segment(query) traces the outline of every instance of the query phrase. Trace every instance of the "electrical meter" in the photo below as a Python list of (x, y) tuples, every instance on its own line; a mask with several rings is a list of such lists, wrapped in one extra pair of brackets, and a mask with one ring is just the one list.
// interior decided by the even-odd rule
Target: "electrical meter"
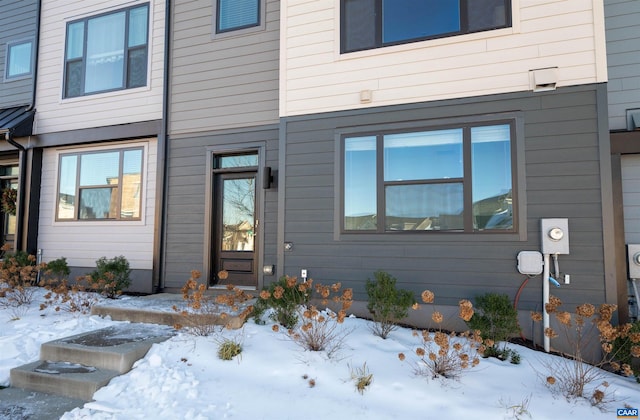
[(562, 218), (556, 218), (554, 219), (541, 219), (541, 250), (543, 254), (569, 254), (568, 219)]

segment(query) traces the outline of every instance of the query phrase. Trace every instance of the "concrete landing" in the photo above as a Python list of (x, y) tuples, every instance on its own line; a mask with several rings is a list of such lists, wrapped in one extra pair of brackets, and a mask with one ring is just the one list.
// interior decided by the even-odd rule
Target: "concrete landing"
[(113, 378), (129, 371), (135, 362), (145, 356), (152, 345), (166, 340), (176, 333), (171, 327), (151, 324), (122, 324), (45, 343), (41, 347), (41, 360), (12, 369), (10, 373), (10, 379), (12, 387), (53, 394), (86, 401), (90, 401), (95, 391), (105, 385)]
[(4, 389), (0, 389), (0, 420), (48, 420), (59, 419), (63, 414), (76, 408), (84, 405), (85, 401), (79, 399), (75, 399), (16, 388), (8, 388)]
[[(134, 306), (125, 298), (104, 301), (92, 307), (91, 314), (105, 317), (109, 316), (112, 320), (121, 321), (128, 321), (134, 323), (148, 323), (172, 326), (184, 324), (185, 320), (180, 311), (186, 309), (186, 304), (181, 295), (168, 293), (160, 293), (148, 296), (136, 297), (136, 305)], [(238, 329), (244, 324), (244, 320), (237, 315), (247, 306), (254, 303), (255, 299), (244, 303), (235, 311), (221, 305), (220, 310), (228, 315), (226, 316), (215, 317), (207, 316), (207, 321), (232, 329)]]

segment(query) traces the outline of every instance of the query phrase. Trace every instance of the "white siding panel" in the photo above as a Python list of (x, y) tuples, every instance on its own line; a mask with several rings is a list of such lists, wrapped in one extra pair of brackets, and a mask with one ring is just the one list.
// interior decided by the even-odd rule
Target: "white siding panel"
[(102, 256), (110, 258), (123, 254), (128, 260), (132, 269), (152, 269), (155, 213), (154, 211), (156, 180), (157, 142), (155, 138), (131, 143), (119, 143), (119, 146), (145, 145), (145, 164), (143, 198), (143, 221), (127, 222), (55, 222), (55, 201), (56, 197), (58, 153), (76, 149), (46, 149), (43, 158), (38, 244), (43, 251), (44, 262), (65, 256), (70, 266), (81, 267), (95, 267), (95, 261)]
[[(513, 0), (514, 16), (513, 27), (498, 30), (412, 43), (340, 55), (340, 0), (282, 0), (282, 15), (280, 116), (286, 116), (473, 96), (530, 90), (529, 70), (547, 67), (558, 67), (558, 87), (606, 81), (606, 54), (604, 50), (604, 28), (595, 21), (603, 12), (601, 3), (590, 0), (545, 1)], [(360, 90), (372, 90), (373, 101), (368, 104), (360, 104)]]
[(34, 127), (36, 133), (46, 133), (161, 119), (162, 113), (165, 2), (161, 0), (151, 0), (150, 5), (150, 22), (148, 82), (146, 87), (85, 96), (80, 98), (62, 99), (65, 35), (66, 25), (68, 21), (130, 6), (133, 4), (122, 0), (110, 0), (97, 2), (69, 2), (65, 0), (50, 0), (42, 2), (41, 20), (40, 55), (37, 84), (37, 111)]

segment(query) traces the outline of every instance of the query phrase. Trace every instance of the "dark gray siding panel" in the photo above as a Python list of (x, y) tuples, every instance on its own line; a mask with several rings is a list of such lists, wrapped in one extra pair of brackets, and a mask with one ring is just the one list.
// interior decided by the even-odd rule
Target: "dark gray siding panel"
[(0, 1), (0, 108), (4, 108), (19, 105), (30, 104), (32, 100), (33, 84), (33, 76), (11, 79), (5, 79), (6, 71), (6, 64), (7, 44), (11, 42), (30, 40), (34, 42), (34, 49), (37, 29), (37, 0), (24, 0), (20, 1)]
[[(291, 118), (285, 121), (286, 162), (282, 162), (286, 175), (283, 240), (294, 243), (293, 251), (284, 253), (283, 274), (299, 275), (302, 268), (309, 270), (309, 276), (321, 283), (342, 282), (343, 287), (353, 287), (356, 299), (365, 300), (364, 283), (377, 270), (386, 270), (398, 279), (398, 286), (412, 290), (418, 295), (426, 287), (435, 292), (437, 304), (457, 304), (458, 300), (491, 291), (508, 294), (513, 299), (520, 289), (519, 308), (526, 310), (541, 309), (541, 275), (528, 280), (516, 270), (516, 256), (520, 250), (540, 250), (540, 218), (569, 218), (571, 254), (560, 257), (560, 270), (571, 274), (571, 284), (551, 291), (569, 304), (605, 302), (605, 280), (600, 170), (600, 141), (597, 99), (598, 85), (562, 89), (541, 94), (525, 93), (511, 94)], [(519, 235), (438, 233), (426, 232), (422, 235), (349, 235), (336, 232), (336, 187), (340, 182), (335, 160), (336, 134), (345, 129), (417, 121), (432, 125), (463, 116), (491, 115), (505, 113), (518, 114), (524, 121), (524, 159), (517, 171), (527, 188), (518, 192), (526, 204), (526, 231)]]
[[(278, 165), (278, 131), (273, 125), (247, 131), (227, 131), (186, 138), (170, 138), (168, 143), (167, 210), (164, 259), (164, 288), (181, 288), (190, 275), (191, 270), (203, 271), (207, 236), (205, 229), (208, 224), (206, 213), (211, 203), (207, 203), (208, 192), (206, 191), (207, 177), (207, 160), (215, 150), (227, 150), (235, 148), (244, 148), (248, 145), (260, 145), (265, 152), (265, 165), (276, 169)], [(275, 186), (268, 190), (260, 190), (262, 195), (263, 217), (261, 222), (264, 244), (262, 250), (264, 264), (276, 264), (276, 252), (277, 190)]]

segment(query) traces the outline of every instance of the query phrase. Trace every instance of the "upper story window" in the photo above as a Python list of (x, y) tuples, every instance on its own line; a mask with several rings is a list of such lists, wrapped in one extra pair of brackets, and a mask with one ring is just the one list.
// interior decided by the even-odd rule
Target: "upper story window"
[(261, 0), (216, 0), (216, 13), (215, 32), (218, 34), (243, 29), (260, 26), (261, 7)]
[(109, 91), (139, 87), (147, 85), (148, 37), (149, 6), (146, 4), (67, 23), (64, 78), (64, 97), (68, 98)]
[(56, 220), (66, 221), (79, 220), (141, 220), (143, 147), (134, 148), (102, 150), (98, 151), (61, 154), (59, 160), (58, 189), (56, 211)]
[(438, 231), (478, 232), (483, 231), (515, 232), (513, 198), (515, 146), (514, 121), (502, 121), (429, 130), (402, 132), (391, 132), (344, 136), (342, 140), (343, 154), (343, 231), (352, 233), (359, 232)]
[(511, 0), (341, 0), (341, 7), (341, 53), (350, 52), (449, 36), (483, 31), (511, 26)]
[(33, 41), (28, 41), (14, 42), (7, 44), (7, 55), (5, 76), (7, 79), (17, 77), (26, 76), (32, 74), (33, 52)]

